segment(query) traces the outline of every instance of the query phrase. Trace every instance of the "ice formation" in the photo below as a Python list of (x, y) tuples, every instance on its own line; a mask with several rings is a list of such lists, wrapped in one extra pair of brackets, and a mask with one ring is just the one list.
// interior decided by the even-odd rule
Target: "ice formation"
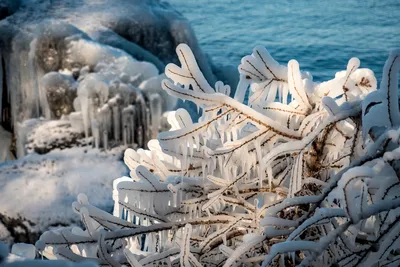
[[(18, 121), (17, 109), (22, 107), (15, 103), (11, 104), (13, 123), (17, 140), (17, 156), (22, 156), (26, 153), (25, 142), (30, 132), (23, 130), (24, 121), (28, 119), (42, 117), (51, 124), (67, 124), (77, 132), (82, 131), (86, 138), (92, 137), (95, 148), (110, 146), (110, 142), (120, 143), (123, 139), (126, 146), (136, 144), (143, 147), (152, 135), (150, 131), (158, 132), (159, 120), (155, 115), (160, 116), (160, 100), (157, 96), (160, 90), (156, 87), (146, 92), (140, 89), (139, 85), (149, 80), (157, 79), (159, 75), (157, 68), (151, 63), (137, 61), (127, 54), (117, 49), (86, 40), (70, 38), (67, 42), (69, 46), (70, 60), (77, 62), (79, 55), (86, 55), (81, 60), (89, 64), (81, 68), (63, 69), (46, 73), (39, 77), (30, 77), (34, 80), (39, 79), (37, 83), (33, 82), (32, 87), (27, 87), (25, 92), (27, 105), (20, 111), (23, 117)], [(138, 130), (136, 127), (141, 127), (141, 140), (134, 139)], [(10, 99), (17, 98), (17, 93), (23, 93), (12, 89)], [(31, 42), (31, 53), (36, 50), (37, 40)], [(46, 135), (46, 127), (36, 131)], [(37, 69), (33, 66), (29, 73), (33, 74)], [(148, 120), (148, 112), (155, 114), (150, 117), (152, 121)], [(37, 110), (30, 114), (26, 109)], [(0, 159), (6, 159), (3, 151)], [(5, 149), (9, 148), (10, 144), (5, 144)], [(165, 98), (169, 103), (174, 101)], [(33, 91), (37, 91), (36, 95)]]
[[(295, 266), (398, 266), (400, 262), (399, 216), (400, 198), (400, 121), (397, 72), (400, 65), (400, 49), (391, 53), (384, 67), (383, 79), (378, 90), (374, 73), (368, 69), (359, 68), (361, 62), (356, 58), (350, 59), (345, 71), (337, 73), (334, 79), (323, 83), (315, 83), (309, 73), (301, 72), (297, 61), (291, 59), (286, 66), (276, 62), (264, 47), (256, 47), (251, 55), (244, 57), (239, 67), (240, 79), (234, 98), (229, 97), (231, 88), (218, 81), (213, 88), (203, 76), (189, 47), (181, 43), (176, 49), (182, 66), (171, 64), (166, 67), (163, 88), (171, 95), (194, 102), (203, 112), (198, 122), (193, 122), (187, 111), (181, 109), (169, 114), (171, 130), (158, 134), (158, 140), (151, 140), (148, 144), (149, 150), (126, 150), (124, 159), (131, 172), (129, 177), (123, 177), (114, 181), (114, 215), (108, 214), (91, 204), (86, 196), (81, 194), (73, 205), (73, 210), (80, 215), (85, 228), (61, 229), (44, 233), (37, 245), (43, 255), (75, 261), (92, 260), (103, 266)], [(245, 94), (249, 94), (249, 102), (243, 105)]]
[[(178, 61), (174, 51), (176, 44), (183, 42), (191, 45), (200, 59), (200, 64), (208, 79), (214, 79), (209, 63), (201, 51), (188, 21), (164, 1), (152, 0), (107, 0), (103, 1), (87, 0), (18, 1), (20, 0), (1, 2), (9, 12), (0, 21), (0, 125), (16, 137), (15, 153), (19, 158), (26, 153), (25, 141), (29, 132), (24, 131), (24, 122), (29, 119), (43, 117), (48, 120), (59, 120), (70, 121), (71, 125), (81, 127), (87, 139), (92, 138), (95, 146), (109, 147), (124, 141), (129, 144), (145, 144), (153, 134), (148, 131), (148, 119), (155, 118), (147, 113), (155, 106), (149, 103), (151, 94), (164, 94), (162, 98), (163, 111), (171, 110), (177, 102), (162, 90), (160, 80), (164, 78), (160, 73), (164, 68), (166, 62)], [(139, 141), (123, 135), (135, 132), (141, 130)], [(112, 122), (104, 121), (112, 117)], [(150, 126), (153, 132), (156, 126)]]

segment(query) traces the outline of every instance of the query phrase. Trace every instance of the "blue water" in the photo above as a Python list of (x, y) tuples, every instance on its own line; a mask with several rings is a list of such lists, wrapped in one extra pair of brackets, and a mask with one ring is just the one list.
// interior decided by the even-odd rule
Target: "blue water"
[(171, 4), (183, 14), (192, 24), (202, 49), (216, 62), (237, 66), (244, 55), (251, 54), (252, 49), (256, 44), (264, 45), (275, 59), (282, 63), (286, 63), (293, 58), (299, 61), (302, 70), (310, 71), (316, 81), (331, 79), (337, 71), (344, 70), (350, 57), (358, 57), (361, 61), (361, 67), (366, 67), (372, 69), (380, 81), (382, 68), (390, 50), (400, 47), (400, 0), (312, 0), (308, 1), (296, 0), (282, 0), (278, 1), (260, 0), (168, 0)]

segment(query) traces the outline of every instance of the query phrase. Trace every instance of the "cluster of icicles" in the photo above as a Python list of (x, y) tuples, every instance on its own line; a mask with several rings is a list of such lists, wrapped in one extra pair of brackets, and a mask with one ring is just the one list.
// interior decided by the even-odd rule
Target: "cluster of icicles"
[[(92, 142), (97, 148), (102, 147), (106, 149), (115, 145), (124, 145), (144, 147), (150, 139), (155, 138), (159, 130), (161, 114), (166, 108), (167, 99), (161, 99), (159, 92), (162, 91), (160, 82), (164, 77), (152, 63), (136, 60), (122, 51), (84, 39), (80, 39), (78, 35), (63, 39), (69, 48), (66, 57), (71, 66), (65, 65), (63, 69), (48, 71), (42, 69), (38, 62), (42, 59), (35, 54), (37, 42), (35, 38), (30, 45), (29, 55), (13, 56), (4, 67), (0, 63), (0, 128), (5, 123), (13, 132), (13, 137), (7, 137), (9, 142), (0, 141), (4, 146), (5, 150), (9, 150), (11, 139), (15, 136), (17, 157), (23, 157), (27, 151), (26, 146), (28, 137), (34, 126), (39, 133), (46, 129), (37, 129), (42, 121), (49, 122), (56, 120), (61, 120), (69, 122), (75, 132), (84, 133), (86, 138), (85, 143)], [(50, 57), (45, 59), (50, 61), (55, 59)], [(0, 53), (0, 59), (5, 55)], [(5, 95), (7, 99), (2, 100)]]
[[(36, 245), (39, 251), (48, 257), (80, 261), (92, 259), (102, 266), (364, 266), (398, 266), (400, 262), (399, 250), (400, 212), (400, 118), (398, 96), (398, 72), (400, 65), (400, 50), (392, 52), (385, 65), (379, 90), (372, 70), (359, 68), (360, 61), (352, 57), (345, 71), (337, 73), (334, 79), (323, 83), (314, 83), (311, 74), (300, 72), (298, 62), (292, 59), (286, 67), (275, 61), (263, 47), (256, 47), (251, 55), (243, 58), (239, 68), (241, 78), (234, 97), (230, 97), (230, 88), (218, 81), (213, 89), (203, 76), (189, 47), (180, 44), (176, 50), (182, 66), (168, 64), (165, 73), (171, 79), (163, 81), (163, 88), (171, 95), (194, 102), (203, 111), (200, 120), (195, 124), (185, 110), (179, 110), (169, 115), (170, 131), (159, 134), (158, 139), (148, 142), (148, 150), (126, 150), (124, 160), (131, 171), (130, 176), (115, 180), (113, 198), (115, 202), (114, 216), (91, 205), (85, 195), (79, 195), (72, 208), (81, 216), (85, 228), (62, 229), (44, 233)], [(249, 97), (248, 104), (242, 104), (247, 93)]]
[[(72, 126), (84, 130), (86, 138), (92, 136), (94, 141), (94, 146), (98, 149), (101, 145), (104, 149), (108, 149), (110, 139), (118, 144), (129, 145), (137, 145), (140, 147), (145, 147), (147, 142), (159, 132), (160, 121), (162, 114), (162, 100), (159, 94), (154, 94), (146, 95), (137, 90), (127, 91), (126, 95), (117, 94), (113, 97), (109, 99), (108, 88), (106, 84), (93, 80), (94, 84), (85, 83), (82, 90), (78, 86), (78, 95), (77, 100), (80, 106), (80, 111), (71, 113), (69, 116)], [(98, 90), (105, 87), (105, 92), (97, 93), (90, 92), (91, 89)]]

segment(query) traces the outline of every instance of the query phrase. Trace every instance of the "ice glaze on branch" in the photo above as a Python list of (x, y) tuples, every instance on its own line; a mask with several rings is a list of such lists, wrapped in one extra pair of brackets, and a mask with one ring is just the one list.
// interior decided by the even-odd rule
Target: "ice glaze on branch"
[[(82, 218), (86, 229), (59, 230), (45, 233), (38, 245), (46, 253), (79, 261), (86, 257), (96, 259), (99, 264), (111, 266), (130, 265), (135, 267), (148, 266), (331, 266), (335, 264), (346, 266), (371, 266), (377, 263), (396, 267), (400, 260), (398, 254), (400, 247), (400, 183), (400, 116), (398, 107), (397, 74), (400, 63), (398, 50), (392, 53), (385, 66), (380, 90), (376, 90), (376, 80), (371, 70), (359, 68), (360, 62), (355, 58), (350, 59), (346, 71), (338, 72), (332, 80), (321, 83), (313, 82), (310, 74), (300, 72), (298, 61), (292, 60), (285, 66), (275, 62), (264, 47), (256, 47), (251, 55), (244, 57), (239, 67), (241, 77), (234, 99), (229, 97), (230, 88), (218, 81), (213, 89), (201, 73), (192, 52), (187, 45), (180, 45), (176, 48), (182, 67), (172, 64), (167, 66), (166, 73), (170, 80), (164, 80), (161, 85), (170, 94), (195, 103), (203, 112), (198, 122), (193, 122), (185, 109), (169, 114), (170, 131), (159, 134), (158, 139), (148, 142), (149, 150), (127, 150), (123, 159), (131, 171), (130, 176), (117, 179), (114, 183), (114, 217), (91, 206), (85, 197), (79, 196), (73, 208)], [(249, 89), (249, 104), (242, 103)]]

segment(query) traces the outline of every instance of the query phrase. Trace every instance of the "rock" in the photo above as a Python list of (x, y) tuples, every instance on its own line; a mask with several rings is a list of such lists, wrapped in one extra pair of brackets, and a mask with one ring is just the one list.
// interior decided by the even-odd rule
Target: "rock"
[(20, 5), (21, 4), (19, 0), (0, 0), (0, 20), (1, 20), (15, 13), (18, 9)]
[(45, 154), (56, 148), (61, 149), (84, 146), (92, 143), (90, 139), (85, 139), (83, 132), (81, 132), (79, 128), (72, 127), (71, 122), (66, 120), (53, 120), (51, 121), (39, 120), (35, 127), (31, 130), (27, 137), (26, 149), (28, 153), (32, 153)]

